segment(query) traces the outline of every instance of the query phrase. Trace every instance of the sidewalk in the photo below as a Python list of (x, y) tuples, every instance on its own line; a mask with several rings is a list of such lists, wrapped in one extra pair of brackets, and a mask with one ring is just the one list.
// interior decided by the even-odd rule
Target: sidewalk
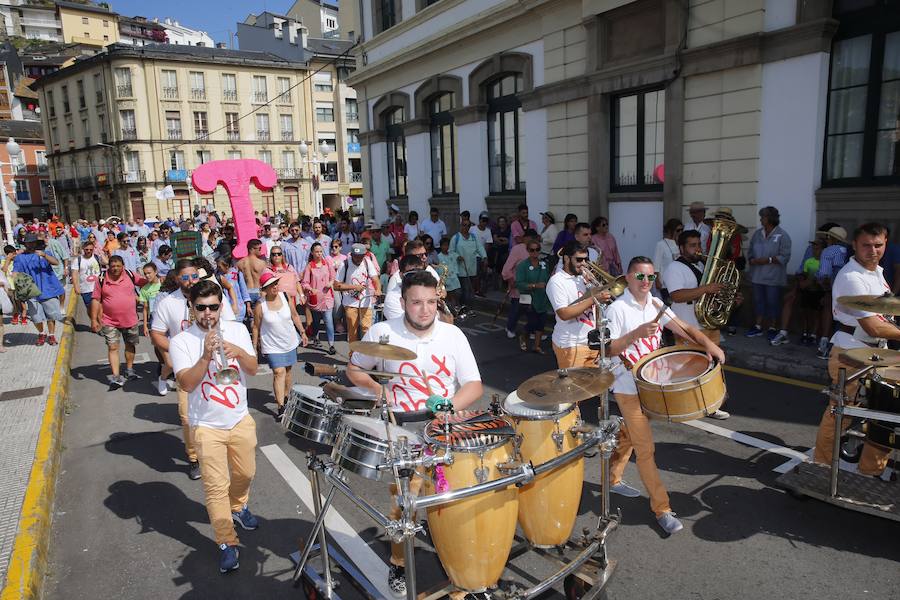
[[(45, 561), (59, 452), (59, 442), (69, 376), (69, 361), (74, 341), (74, 331), (71, 325), (58, 322), (56, 334), (60, 342), (57, 346), (34, 346), (37, 333), (34, 324), (9, 326), (9, 315), (4, 315), (6, 352), (0, 355), (0, 438), (3, 442), (0, 452), (0, 573), (1, 600), (38, 597)], [(66, 314), (71, 316), (76, 305), (74, 294), (69, 293), (66, 299)]]
[[(791, 334), (791, 343), (775, 347), (771, 346), (765, 336), (750, 338), (744, 337), (745, 328), (739, 328), (736, 336), (722, 335), (722, 346), (725, 350), (728, 364), (732, 366), (824, 385), (828, 381), (827, 360), (818, 359), (815, 346), (800, 346), (798, 335)], [(497, 311), (504, 299), (504, 294), (497, 291), (490, 291), (485, 298), (476, 298), (473, 304), (475, 308), (493, 316)], [(508, 304), (504, 307), (497, 324), (505, 324)], [(523, 314), (519, 322), (521, 328), (524, 324), (525, 319)], [(553, 320), (549, 320), (548, 327), (552, 327)]]

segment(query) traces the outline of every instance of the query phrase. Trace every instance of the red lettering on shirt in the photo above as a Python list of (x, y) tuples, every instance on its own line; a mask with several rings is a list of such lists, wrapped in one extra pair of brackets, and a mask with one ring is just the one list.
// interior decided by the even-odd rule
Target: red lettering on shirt
[(577, 318), (578, 322), (582, 323), (592, 328), (594, 327), (593, 313), (593, 309), (588, 309)]
[(239, 395), (236, 389), (231, 385), (220, 388), (214, 384), (208, 381), (204, 381), (201, 386), (201, 396), (207, 401), (211, 400), (219, 403), (230, 409), (234, 409), (240, 403)]
[(451, 377), (451, 373), (449, 369), (446, 365), (447, 360), (446, 356), (443, 357), (443, 361), (439, 359), (434, 355), (432, 353), (431, 358), (432, 360), (438, 367), (437, 375), (446, 374), (447, 377)]
[(642, 357), (659, 349), (661, 336), (658, 334), (648, 338), (641, 338), (635, 341), (630, 347), (623, 351), (622, 355), (633, 365), (637, 363)]
[[(432, 392), (445, 398), (449, 397), (449, 390), (441, 379), (436, 375), (424, 375), (415, 364), (406, 361), (400, 364), (398, 372), (409, 377), (401, 377), (400, 381), (391, 385), (394, 404), (402, 407), (406, 410), (422, 410), (428, 397)], [(446, 366), (446, 356), (443, 363), (432, 355), (432, 360), (439, 366), (438, 374), (445, 372), (449, 378), (453, 376)], [(417, 391), (422, 396), (417, 399), (413, 399), (413, 390)], [(397, 396), (401, 392), (406, 399), (405, 401)]]

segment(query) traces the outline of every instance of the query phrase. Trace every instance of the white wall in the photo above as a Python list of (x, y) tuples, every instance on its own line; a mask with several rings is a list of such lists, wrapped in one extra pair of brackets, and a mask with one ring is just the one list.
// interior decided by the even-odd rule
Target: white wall
[(547, 109), (541, 109), (523, 112), (520, 126), (522, 131), (525, 163), (526, 193), (530, 214), (535, 215), (548, 209), (549, 205), (548, 161)]
[(765, 6), (764, 23), (763, 27), (765, 31), (771, 31), (792, 26), (796, 23), (797, 0), (765, 0)]
[[(407, 171), (409, 209), (417, 211), (421, 220), (426, 217), (429, 209), (428, 200), (431, 196), (430, 146), (428, 133), (422, 133), (406, 137), (408, 166)], [(377, 169), (377, 164), (373, 162), (373, 171)]]
[(815, 190), (820, 186), (827, 96), (828, 53), (817, 53), (765, 64), (762, 73), (762, 104), (760, 122), (759, 177), (757, 203), (760, 208), (769, 205), (775, 206), (781, 214), (781, 227), (787, 231), (792, 241), (792, 256), (788, 269), (789, 273), (796, 271), (807, 243), (815, 229)]
[[(486, 208), (485, 198), (488, 194), (489, 186), (487, 166), (488, 162), (487, 141), (487, 126), (485, 121), (480, 121), (456, 127), (457, 136), (456, 165), (459, 184), (459, 197), (460, 211), (469, 210), (472, 215), (476, 215)], [(425, 169), (429, 168), (430, 158), (426, 156)]]
[[(374, 210), (376, 221), (381, 222), (387, 218), (387, 208), (386, 201), (389, 196), (389, 192), (387, 166), (387, 143), (383, 143), (369, 144), (369, 150), (372, 168), (370, 173), (371, 191), (370, 201)], [(368, 165), (363, 161), (363, 171), (367, 170)]]
[(663, 203), (654, 201), (636, 202), (617, 202), (609, 202), (609, 212), (610, 232), (616, 239), (622, 263), (622, 268), (626, 269), (629, 261), (636, 256), (646, 256), (652, 259), (656, 243), (662, 238), (663, 218)]

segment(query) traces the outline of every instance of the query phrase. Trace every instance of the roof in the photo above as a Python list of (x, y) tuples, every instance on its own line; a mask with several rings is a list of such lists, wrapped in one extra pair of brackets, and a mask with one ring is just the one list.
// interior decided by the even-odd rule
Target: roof
[(53, 56), (47, 56), (36, 54), (25, 54), (20, 57), (23, 64), (30, 65), (61, 65), (73, 59), (74, 56), (59, 55)]
[(44, 137), (41, 122), (37, 121), (13, 120), (0, 120), (0, 138), (12, 137), (21, 140), (34, 140), (43, 141)]
[(37, 80), (27, 77), (21, 77), (15, 86), (14, 95), (21, 98), (28, 98), (36, 100), (39, 98), (37, 92), (30, 88), (29, 86)]
[(112, 16), (117, 14), (106, 8), (91, 4), (85, 4), (73, 2), (69, 2), (58, 0), (55, 3), (58, 7), (81, 11), (99, 13)]
[(312, 52), (316, 55), (321, 55), (338, 56), (347, 52), (355, 44), (349, 40), (314, 38), (307, 38), (306, 49)]
[(120, 26), (124, 24), (135, 24), (149, 29), (160, 30), (165, 30), (165, 27), (161, 24), (140, 16), (128, 17), (119, 15), (119, 22)]

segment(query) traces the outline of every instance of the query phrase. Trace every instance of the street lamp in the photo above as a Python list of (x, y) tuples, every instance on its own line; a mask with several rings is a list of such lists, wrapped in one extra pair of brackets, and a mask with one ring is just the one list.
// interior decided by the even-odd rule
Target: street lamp
[[(4, 216), (4, 224), (6, 231), (7, 243), (13, 246), (14, 242), (12, 227), (12, 221), (10, 211), (10, 204), (5, 186), (2, 171), (2, 165), (8, 165), (12, 166), (16, 164), (12, 162), (5, 163), (0, 162), (0, 196), (2, 196), (2, 204)], [(18, 157), (22, 152), (19, 144), (15, 142), (14, 138), (10, 138), (6, 144), (6, 149), (11, 161), (14, 157)]]
[[(318, 149), (318, 154), (310, 155), (310, 150), (306, 141), (301, 141), (298, 148), (301, 157), (308, 165), (319, 164), (326, 161), (327, 157), (332, 148), (323, 140)], [(314, 209), (316, 215), (320, 215), (323, 211), (323, 202), (320, 184), (315, 190), (315, 205)]]

